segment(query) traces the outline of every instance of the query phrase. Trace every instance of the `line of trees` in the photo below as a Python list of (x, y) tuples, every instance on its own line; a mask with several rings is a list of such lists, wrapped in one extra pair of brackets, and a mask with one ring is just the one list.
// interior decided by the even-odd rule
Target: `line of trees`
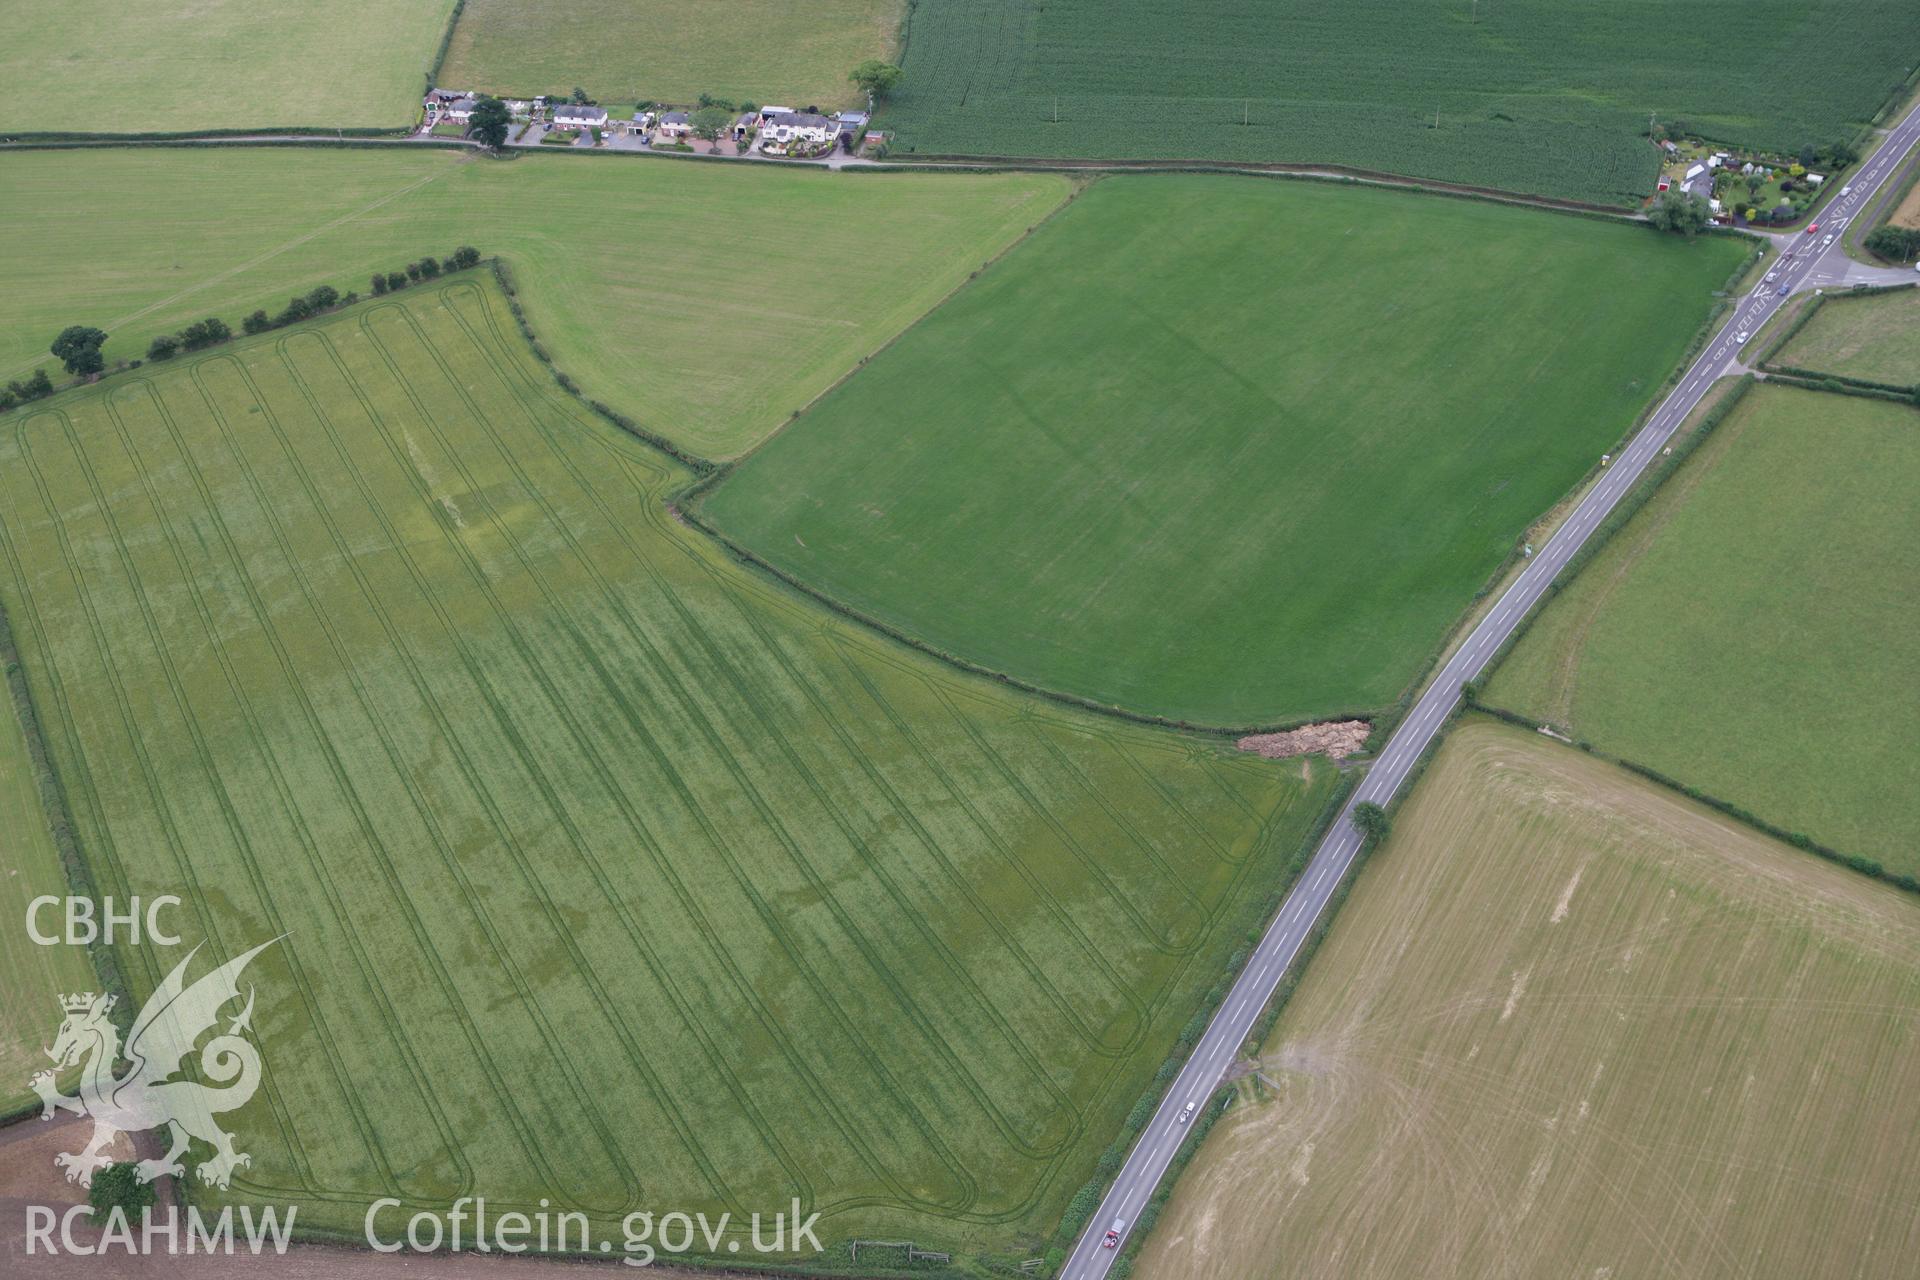
[(44, 368), (39, 368), (26, 381), (10, 380), (5, 389), (0, 391), (0, 411), (10, 410), (20, 404), (39, 399), (52, 394), (54, 387)]
[(215, 317), (210, 317), (189, 325), (175, 334), (162, 334), (151, 341), (147, 354), (148, 359), (158, 361), (171, 359), (182, 351), (193, 351), (220, 344), (232, 339), (232, 330), (225, 322)]
[(461, 246), (445, 259), (437, 260), (430, 256), (407, 264), (404, 271), (373, 274), (370, 282), (372, 293), (377, 296), (401, 290), (408, 286), (473, 267), (481, 261), (481, 253), (473, 246)]
[[(361, 296), (354, 290), (343, 295), (329, 284), (292, 297), (276, 315), (259, 308), (243, 320), (243, 331), (250, 335), (270, 331), (358, 301)], [(74, 325), (60, 331), (49, 348), (61, 360), (67, 372), (77, 378), (91, 378), (106, 369), (102, 349), (109, 334), (97, 327)], [(381, 295), (480, 264), (481, 252), (472, 246), (461, 246), (443, 260), (429, 256), (407, 265), (405, 272), (377, 273), (372, 277), (372, 293)], [(146, 352), (147, 360), (162, 361), (229, 341), (234, 335), (228, 323), (216, 317), (208, 317), (174, 332), (153, 338)], [(52, 394), (56, 388), (43, 367), (25, 380), (14, 379), (0, 389), (0, 413)]]
[(249, 334), (262, 333), (307, 319), (331, 309), (337, 305), (358, 301), (359, 295), (351, 291), (343, 297), (333, 286), (321, 285), (303, 295), (294, 295), (280, 312), (270, 315), (263, 309), (258, 309), (243, 319), (243, 330)]

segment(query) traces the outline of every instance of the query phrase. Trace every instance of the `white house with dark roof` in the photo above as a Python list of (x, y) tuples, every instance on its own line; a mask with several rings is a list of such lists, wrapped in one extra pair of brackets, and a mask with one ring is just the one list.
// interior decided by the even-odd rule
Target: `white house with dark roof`
[(658, 132), (663, 136), (672, 140), (683, 140), (691, 131), (689, 114), (683, 111), (671, 111), (661, 114)]
[(772, 114), (762, 111), (762, 141), (785, 149), (796, 144), (817, 145), (833, 142), (839, 133), (838, 122), (818, 114), (782, 111)]
[(567, 104), (554, 107), (553, 120), (555, 129), (573, 129), (604, 128), (608, 119), (608, 111), (603, 107)]
[(476, 99), (470, 96), (464, 96), (445, 103), (443, 114), (446, 118), (458, 122), (464, 121), (470, 118), (476, 105)]

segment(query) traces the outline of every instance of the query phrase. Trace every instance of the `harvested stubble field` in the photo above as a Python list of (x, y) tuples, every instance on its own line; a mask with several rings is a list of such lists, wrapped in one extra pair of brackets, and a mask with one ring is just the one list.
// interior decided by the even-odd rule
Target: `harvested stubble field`
[(691, 105), (702, 92), (738, 102), (831, 108), (865, 103), (846, 77), (851, 68), (868, 59), (893, 59), (904, 6), (900, 0), (812, 0), (801, 6), (786, 0), (705, 0), (692, 4), (645, 0), (579, 0), (561, 7), (529, 0), (467, 0), (452, 36), (439, 79), (448, 86), (525, 94), (566, 94), (579, 86), (621, 115), (641, 100)]
[(527, 155), (495, 162), (443, 151), (239, 149), (85, 151), (0, 156), (0, 216), (35, 233), (0, 239), (0, 270), (10, 282), (0, 326), (0, 381), (51, 361), (46, 346), (64, 326), (82, 322), (109, 330), (108, 359), (142, 357), (152, 336), (215, 313), (238, 329), (241, 316), (323, 283), (366, 292), (370, 273), (470, 243), (510, 264), (531, 323), (557, 364), (593, 395), (701, 456), (730, 456), (750, 446), (948, 293), (1067, 196), (1065, 179), (1040, 174), (851, 176), (812, 171), (611, 156)]
[(1693, 243), (1610, 222), (1375, 189), (1245, 177), (1152, 175), (1105, 178), (749, 458), (705, 500), (716, 524), (766, 559), (841, 600), (945, 651), (1043, 686), (1142, 712), (1224, 726), (1261, 726), (1391, 705), (1522, 532), (1617, 441), (1670, 371), (1747, 248), (1717, 236)]
[(1906, 0), (1640, 0), (1601, 4), (1557, 0), (1190, 0), (943, 0), (911, 9), (902, 83), (883, 119), (907, 151), (977, 155), (1223, 160), (1330, 164), (1617, 205), (1637, 203), (1654, 192), (1657, 154), (1646, 138), (1649, 118), (1717, 140), (1789, 151), (1857, 134), (1911, 74), (1920, 44), (1920, 9)]
[(1642, 764), (1846, 853), (1878, 859), (1890, 870), (1920, 875), (1920, 790), (1913, 785), (1912, 744), (1920, 727), (1920, 510), (1920, 411), (1888, 402), (1763, 385), (1753, 390), (1648, 503), (1553, 600), (1485, 686), (1488, 702), (1558, 724), (1607, 753)]
[(1356, 886), (1262, 1053), (1262, 1071), (1278, 1088), (1217, 1124), (1159, 1220), (1134, 1274), (1152, 1280), (1338, 1275), (1447, 1277), (1528, 1276), (1852, 1277), (1905, 1275), (1920, 1248), (1920, 1068), (1920, 906), (1909, 896), (1787, 847), (1600, 760), (1511, 727), (1473, 719), (1456, 728)]
[(1920, 287), (1860, 297), (1829, 297), (1814, 316), (1771, 360), (1777, 364), (1904, 386), (1920, 385)]
[[(562, 397), (516, 336), (502, 296), (470, 275), (46, 402), (10, 419), (0, 451), (0, 580), (103, 891), (184, 896), (187, 938), (226, 953), (286, 933), (253, 968), (267, 1084), (234, 1124), (255, 1159), (236, 1196), (302, 1205), (301, 1223), (353, 1232), (376, 1195), (424, 1205), (479, 1193), (501, 1211), (546, 1196), (606, 1221), (638, 1207), (770, 1212), (793, 1196), (826, 1213), (822, 1231), (1018, 1249), (1051, 1228), (1272, 890), (1288, 877), (1334, 779), (1324, 762), (1264, 763), (1194, 740), (1064, 713), (909, 654), (751, 574), (669, 514), (661, 497), (690, 477)], [(172, 955), (127, 954), (136, 988), (149, 989)]]
[(0, 134), (49, 131), (118, 134), (252, 128), (400, 128), (418, 116), (421, 84), (452, 14), (453, 0), (303, 0), (296, 4), (265, 5), (245, 0), (65, 0), (58, 4), (15, 4), (5, 7), (6, 39), (0, 42)]

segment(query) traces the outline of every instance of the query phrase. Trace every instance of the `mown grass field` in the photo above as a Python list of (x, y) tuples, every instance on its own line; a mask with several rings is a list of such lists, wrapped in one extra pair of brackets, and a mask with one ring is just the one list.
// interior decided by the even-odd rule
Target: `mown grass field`
[(1333, 164), (1610, 204), (1631, 204), (1653, 194), (1657, 154), (1645, 138), (1650, 114), (1719, 140), (1790, 150), (1855, 134), (1909, 75), (1920, 47), (1920, 11), (1905, 0), (1688, 0), (1597, 5), (1557, 0), (1299, 0), (1259, 5), (1217, 0), (1170, 5), (1141, 0), (946, 0), (912, 10), (903, 65), (906, 75), (884, 120), (908, 151), (986, 155), (1188, 158)]
[(761, 555), (849, 603), (953, 653), (1046, 687), (1173, 718), (1235, 727), (1391, 705), (1525, 528), (1617, 440), (1670, 370), (1746, 250), (1729, 239), (1687, 243), (1600, 221), (1370, 189), (1238, 177), (1157, 175), (1107, 178), (748, 459), (706, 501), (715, 522)]
[(139, 133), (312, 126), (398, 128), (417, 117), (423, 81), (452, 13), (453, 0), (306, 0), (301, 4), (265, 5), (237, 0), (204, 0), (188, 6), (168, 0), (70, 0), (59, 5), (9, 5), (0, 50), (0, 136), (29, 132)]
[(439, 77), (444, 84), (523, 94), (568, 94), (577, 85), (624, 114), (640, 100), (690, 104), (703, 92), (735, 101), (828, 108), (865, 104), (846, 76), (854, 66), (872, 57), (893, 61), (904, 7), (901, 0), (820, 0), (800, 6), (781, 0), (724, 0), (720, 3), (676, 4), (652, 0), (590, 0), (559, 7), (518, 0), (466, 0)]
[(1605, 752), (1645, 765), (1842, 851), (1879, 860), (1892, 870), (1920, 874), (1920, 800), (1908, 761), (1920, 719), (1920, 608), (1911, 585), (1920, 578), (1920, 412), (1897, 404), (1763, 385), (1753, 390), (1648, 503), (1550, 604), (1485, 686), (1488, 702), (1559, 723)]
[[(1050, 1229), (1272, 892), (1286, 881), (1335, 780), (1325, 765), (1261, 762), (1194, 740), (1069, 714), (913, 656), (740, 569), (708, 539), (673, 521), (661, 497), (689, 477), (557, 394), (486, 278), (468, 275), (168, 367), (123, 376), (11, 417), (0, 452), (0, 585), (49, 720), (83, 843), (107, 893), (181, 893), (191, 908), (185, 937), (226, 953), (287, 933), (253, 968), (268, 1083), (234, 1124), (255, 1159), (236, 1195), (302, 1206), (300, 1223), (356, 1233), (374, 1196), (427, 1205), (479, 1193), (500, 1211), (545, 1197), (606, 1222), (631, 1209), (774, 1210), (794, 1196), (824, 1213), (824, 1240), (860, 1234), (1016, 1250)], [(173, 953), (126, 956), (136, 987), (156, 982)]]
[(699, 454), (722, 457), (744, 450), (941, 298), (1066, 197), (1066, 180), (1044, 175), (888, 175), (885, 179), (620, 157), (526, 156), (499, 163), (444, 152), (233, 149), (77, 152), (0, 157), (0, 216), (35, 233), (0, 241), (0, 268), (11, 282), (0, 324), (0, 380), (50, 362), (46, 345), (67, 324), (88, 323), (109, 330), (108, 359), (142, 357), (152, 336), (213, 313), (238, 328), (241, 316), (321, 283), (367, 291), (369, 274), (468, 242), (509, 262), (531, 322), (556, 361), (591, 394)]
[(1856, 298), (1841, 296), (1828, 298), (1809, 322), (1772, 359), (1773, 363), (1898, 385), (1920, 385), (1920, 287)]
[[(51, 1044), (63, 1014), (58, 996), (99, 988), (84, 946), (38, 946), (26, 929), (28, 903), (42, 895), (67, 896), (67, 878), (52, 841), (20, 727), (11, 702), (0, 696), (0, 919), (7, 923), (0, 931), (0, 1114), (35, 1100), (27, 1084), (34, 1073), (52, 1066), (42, 1050)], [(42, 911), (39, 922), (42, 932), (61, 933), (58, 909)]]
[(1216, 1125), (1156, 1225), (1134, 1274), (1148, 1280), (1344, 1275), (1840, 1277), (1904, 1274), (1920, 1246), (1920, 1059), (1911, 1050), (1920, 1019), (1920, 906), (1911, 897), (1800, 853), (1600, 760), (1484, 719), (1457, 727), (1365, 870), (1264, 1049), (1261, 1070), (1278, 1086)]

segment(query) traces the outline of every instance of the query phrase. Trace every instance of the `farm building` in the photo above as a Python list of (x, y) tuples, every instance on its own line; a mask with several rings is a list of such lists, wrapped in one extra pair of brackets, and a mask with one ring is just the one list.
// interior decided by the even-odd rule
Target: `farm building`
[(608, 113), (605, 108), (594, 106), (569, 105), (555, 107), (553, 117), (554, 127), (563, 129), (604, 128), (608, 118)]

